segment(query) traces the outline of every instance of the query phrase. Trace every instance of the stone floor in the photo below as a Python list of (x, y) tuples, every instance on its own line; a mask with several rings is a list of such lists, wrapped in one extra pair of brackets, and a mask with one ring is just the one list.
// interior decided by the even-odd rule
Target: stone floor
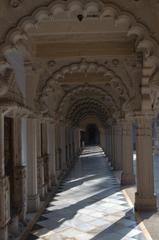
[(118, 183), (109, 168), (106, 160), (102, 151), (99, 147), (91, 147), (84, 150), (74, 168), (62, 184), (59, 191), (46, 209), (42, 216), (40, 218), (27, 239), (56, 240), (121, 240), (142, 240), (146, 239), (135, 219), (133, 210), (129, 205), (122, 192)]

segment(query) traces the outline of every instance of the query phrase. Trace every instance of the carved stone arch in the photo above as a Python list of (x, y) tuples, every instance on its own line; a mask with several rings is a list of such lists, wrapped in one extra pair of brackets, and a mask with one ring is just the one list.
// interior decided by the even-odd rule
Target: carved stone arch
[[(60, 67), (59, 69), (52, 73), (52, 74), (49, 78), (45, 79), (44, 78), (44, 83), (40, 82), (37, 89), (36, 100), (42, 107), (42, 104), (46, 110), (46, 104), (41, 103), (47, 98), (50, 92), (52, 94), (57, 88), (58, 85), (60, 89), (60, 82), (64, 79), (66, 74), (79, 73), (89, 74), (90, 73), (101, 74), (106, 81), (106, 85), (110, 84), (109, 85), (109, 89), (105, 88), (101, 88), (94, 85), (90, 85), (85, 84), (74, 88), (75, 89), (71, 89), (71, 94), (76, 94), (76, 90), (78, 93), (82, 88), (82, 91), (95, 91), (96, 94), (102, 94), (108, 97), (109, 97), (109, 102), (111, 98), (115, 102), (111, 104), (113, 105), (118, 105), (118, 104), (122, 98), (123, 99), (128, 100), (131, 94), (133, 94), (133, 93), (132, 89), (128, 88), (128, 87), (116, 73), (102, 64), (98, 64), (97, 62), (88, 62), (84, 60), (82, 60), (82, 61), (64, 66)], [(65, 98), (65, 94), (62, 99), (64, 98), (64, 102), (66, 102), (64, 96)], [(57, 109), (61, 108), (58, 104)], [(103, 93), (100, 92), (102, 91)]]
[(74, 88), (67, 93), (65, 95), (61, 100), (61, 101), (58, 106), (57, 109), (59, 114), (65, 111), (66, 106), (66, 102), (70, 100), (72, 96), (73, 99), (73, 96), (77, 96), (78, 95), (80, 91), (89, 91), (87, 90), (96, 91), (94, 92), (98, 95), (101, 95), (106, 97), (110, 97), (109, 98), (113, 106), (117, 109), (118, 107), (116, 100), (106, 91), (99, 87), (90, 85), (86, 86), (85, 85), (81, 85), (79, 86)]
[(50, 78), (46, 80), (47, 81), (43, 84), (41, 89), (38, 88), (38, 93), (39, 91), (41, 92), (40, 95), (42, 95), (42, 92), (47, 91), (57, 82), (59, 83), (61, 79), (64, 79), (66, 74), (79, 73), (83, 73), (87, 74), (92, 73), (99, 73), (103, 74), (103, 77), (108, 78), (110, 78), (110, 82), (109, 80), (110, 85), (111, 85), (117, 82), (118, 86), (116, 84), (116, 89), (120, 91), (122, 88), (123, 92), (123, 96), (128, 97), (130, 93), (130, 91), (126, 85), (119, 76), (117, 76), (115, 72), (112, 70), (107, 68), (105, 65), (99, 64), (96, 62), (88, 62), (84, 60), (80, 61), (82, 62), (77, 63), (73, 63), (69, 65), (64, 66), (54, 72)]
[(68, 110), (66, 117), (66, 118), (70, 119), (74, 118), (73, 119), (78, 115), (80, 116), (81, 115), (83, 110), (86, 112), (90, 110), (95, 111), (97, 111), (99, 113), (99, 117), (102, 114), (106, 121), (106, 119), (110, 113), (108, 110), (107, 106), (103, 103), (101, 102), (97, 99), (89, 98), (89, 97), (86, 99), (80, 99), (74, 103), (72, 105)]
[(100, 100), (88, 97), (84, 97), (86, 98), (80, 98), (76, 101), (72, 103), (72, 104), (68, 110), (67, 115), (67, 117), (72, 116), (77, 110), (78, 112), (78, 109), (79, 107), (87, 104), (89, 105), (89, 103), (93, 105), (94, 105), (93, 108), (97, 103), (99, 107), (100, 105), (100, 108), (107, 112), (108, 114), (109, 110), (110, 105), (109, 107), (102, 102)]
[[(91, 0), (84, 1), (80, 0), (62, 1), (57, 0), (52, 2), (46, 6), (42, 6), (37, 8), (34, 12), (27, 16), (23, 18), (14, 26), (9, 30), (5, 38), (4, 43), (0, 47), (5, 56), (6, 49), (11, 49), (17, 47), (19, 42), (23, 42), (26, 48), (26, 43), (29, 38), (29, 33), (30, 29), (37, 29), (39, 25), (42, 21), (47, 19), (53, 23), (60, 18), (68, 19), (73, 18), (77, 21), (80, 21), (79, 16), (82, 15), (82, 18), (89, 18), (108, 19), (112, 21), (114, 25), (114, 27), (126, 33), (124, 34), (129, 38), (133, 38), (135, 42), (135, 52), (142, 52), (144, 57), (143, 64), (143, 76), (146, 68), (151, 68), (146, 78), (142, 78), (142, 87), (145, 88), (145, 86), (149, 89), (149, 80), (152, 75), (155, 71), (159, 63), (158, 57), (159, 51), (158, 43), (153, 37), (146, 26), (140, 22), (134, 16), (134, 15), (121, 9), (118, 5), (112, 3), (106, 4), (101, 1)], [(148, 103), (148, 97), (143, 94), (143, 98), (141, 98), (145, 100), (145, 107)]]
[(80, 15), (85, 18), (89, 17), (108, 18), (112, 18), (114, 22), (114, 26), (119, 28), (120, 27), (124, 28), (127, 33), (127, 37), (135, 37), (136, 41), (136, 51), (143, 51), (147, 59), (150, 56), (158, 54), (158, 45), (156, 41), (152, 38), (147, 28), (142, 24), (134, 17), (132, 13), (126, 12), (120, 9), (120, 7), (115, 4), (105, 4), (105, 2), (92, 0), (93, 1), (80, 1), (74, 0), (72, 1), (54, 1), (49, 4), (50, 5), (38, 7), (33, 13), (21, 19), (18, 24), (9, 31), (6, 37), (4, 47), (6, 46), (6, 43), (15, 44), (20, 40), (25, 40), (28, 38), (27, 34), (30, 28), (34, 27), (37, 28), (40, 22), (46, 19), (50, 19), (54, 21), (58, 18), (63, 17), (66, 19), (72, 17), (78, 18)]

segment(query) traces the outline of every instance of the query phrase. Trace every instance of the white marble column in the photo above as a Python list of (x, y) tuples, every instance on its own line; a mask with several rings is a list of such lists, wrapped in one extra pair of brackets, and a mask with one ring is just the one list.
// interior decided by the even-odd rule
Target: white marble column
[(66, 172), (67, 168), (66, 157), (66, 139), (65, 132), (66, 134), (65, 125), (63, 121), (60, 121), (60, 127), (59, 125), (60, 129), (59, 128), (60, 132), (59, 130), (60, 138), (60, 144), (61, 154), (62, 170), (64, 172)]
[(106, 133), (106, 152), (108, 159), (110, 165), (112, 165), (112, 130), (110, 126), (108, 128), (107, 126)]
[(101, 146), (104, 152), (106, 152), (106, 133), (104, 128), (100, 128), (99, 131), (100, 129), (100, 140)]
[(10, 201), (9, 180), (7, 176), (5, 176), (5, 172), (4, 155), (4, 116), (1, 112), (0, 114), (0, 239), (3, 240), (8, 240), (8, 223), (10, 219)]
[(45, 189), (44, 172), (44, 161), (42, 151), (43, 151), (42, 148), (43, 148), (42, 141), (43, 143), (42, 138), (42, 125), (41, 120), (37, 119), (36, 122), (36, 142), (37, 158), (37, 179), (38, 189), (38, 193), (40, 197), (40, 198), (42, 201), (45, 197)]
[(14, 201), (14, 206), (18, 209), (20, 220), (25, 221), (26, 214), (27, 208), (27, 174), (26, 159), (26, 155), (24, 158), (24, 154), (26, 154), (26, 152), (24, 148), (24, 144), (26, 144), (26, 119), (22, 118), (21, 120), (19, 117), (15, 117), (14, 120), (14, 146), (14, 163), (15, 167), (14, 174), (14, 191), (15, 193), (13, 197)]
[(120, 124), (115, 124), (114, 126), (113, 124), (113, 129), (112, 146), (112, 165), (114, 170), (121, 170), (122, 166), (121, 149), (122, 151), (122, 133)]
[(73, 152), (73, 131), (72, 127), (69, 127), (69, 136), (70, 150), (70, 156), (71, 166), (72, 164), (74, 159)]
[(55, 130), (55, 141), (56, 155), (55, 154), (56, 158), (56, 168), (57, 178), (60, 177), (62, 168), (62, 164), (61, 151), (60, 136), (60, 122), (58, 121), (56, 121)]
[(108, 149), (109, 155), (109, 160), (111, 163), (112, 159), (112, 129), (110, 126), (108, 129), (108, 147), (109, 151)]
[(122, 128), (120, 122), (118, 122), (115, 126), (115, 147), (114, 145), (115, 149), (115, 157), (114, 166), (114, 170), (121, 170), (122, 168)]
[(27, 119), (27, 160), (28, 178), (28, 210), (29, 212), (33, 212), (37, 210), (39, 206), (39, 202), (38, 185), (37, 163), (37, 135), (36, 137), (37, 127), (36, 121), (37, 120), (29, 118), (31, 119)]
[(159, 154), (159, 119), (157, 118), (154, 123), (154, 149), (155, 151), (154, 150), (155, 154)]
[(80, 149), (80, 141), (79, 132), (79, 128), (75, 128), (74, 132), (74, 136), (75, 148), (75, 157), (78, 157)]
[(124, 185), (131, 185), (135, 183), (135, 178), (133, 170), (133, 145), (132, 128), (132, 121), (130, 120), (123, 120), (122, 123), (122, 167), (121, 184)]
[(136, 143), (137, 165), (137, 191), (135, 195), (135, 209), (138, 211), (147, 211), (156, 210), (156, 197), (154, 194), (154, 178), (153, 167), (152, 146), (152, 117), (145, 114), (137, 117), (137, 130)]
[(47, 124), (47, 128), (48, 134), (47, 132), (48, 140), (48, 147), (49, 163), (49, 185), (50, 187), (56, 185), (57, 183), (56, 171), (55, 160), (55, 127), (54, 123), (49, 123)]
[(112, 145), (112, 150), (111, 148), (112, 156), (112, 167), (114, 170), (115, 166), (115, 156), (116, 158), (115, 154), (116, 152), (115, 149), (116, 143), (115, 139), (116, 141), (115, 136), (115, 125), (113, 125), (112, 128), (112, 139), (111, 137)]
[(65, 129), (66, 143), (66, 150), (67, 148), (66, 155), (66, 162), (68, 169), (70, 165), (69, 151), (69, 132), (67, 124)]

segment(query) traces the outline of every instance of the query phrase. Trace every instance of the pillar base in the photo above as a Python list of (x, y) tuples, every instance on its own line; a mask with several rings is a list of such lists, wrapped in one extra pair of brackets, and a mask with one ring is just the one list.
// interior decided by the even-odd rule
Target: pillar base
[(39, 195), (37, 194), (38, 195), (28, 196), (28, 212), (33, 212), (37, 211), (38, 207), (39, 209), (40, 203)]
[(139, 194), (139, 193), (136, 192), (135, 195), (135, 210), (138, 211), (157, 211), (157, 205), (156, 196), (154, 195), (148, 196), (150, 195), (144, 195), (144, 196)]
[(121, 176), (121, 185), (134, 185), (135, 183), (135, 176), (132, 174), (126, 174), (122, 173)]
[(0, 228), (0, 232), (1, 240), (8, 240), (8, 226), (3, 227), (5, 228)]

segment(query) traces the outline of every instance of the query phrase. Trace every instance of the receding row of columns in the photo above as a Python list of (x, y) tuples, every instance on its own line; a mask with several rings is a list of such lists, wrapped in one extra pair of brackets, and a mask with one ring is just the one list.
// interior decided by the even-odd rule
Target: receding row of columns
[[(77, 129), (73, 129), (69, 123), (65, 123), (62, 121), (58, 121), (54, 122), (32, 118), (13, 117), (13, 129), (14, 131), (13, 138), (14, 156), (13, 183), (10, 182), (10, 177), (6, 175), (5, 170), (4, 143), (4, 114), (0, 113), (0, 118), (0, 235), (2, 240), (8, 240), (8, 233), (11, 227), (12, 217), (10, 213), (11, 203), (14, 199), (14, 207), (18, 208), (16, 219), (17, 226), (14, 225), (13, 234), (18, 231), (18, 224), (20, 221), (25, 224), (27, 213), (36, 212), (41, 206), (42, 200), (43, 202), (49, 192), (53, 187), (58, 185), (65, 174), (70, 168), (79, 152), (80, 145), (79, 130)], [(10, 186), (14, 184), (14, 198), (10, 196)]]
[(108, 156), (112, 166), (114, 170), (122, 170), (121, 179), (121, 185), (128, 185), (135, 184), (135, 177), (133, 167), (133, 138), (132, 134), (133, 124), (135, 122), (136, 125), (136, 159), (137, 157), (136, 166), (136, 179), (137, 191), (135, 195), (135, 209), (139, 211), (146, 210), (156, 210), (156, 197), (154, 193), (154, 181), (153, 166), (152, 143), (152, 117), (143, 114), (136, 117), (134, 121), (132, 118), (119, 120), (113, 125), (108, 127), (106, 131), (106, 142), (107, 150), (106, 152)]

